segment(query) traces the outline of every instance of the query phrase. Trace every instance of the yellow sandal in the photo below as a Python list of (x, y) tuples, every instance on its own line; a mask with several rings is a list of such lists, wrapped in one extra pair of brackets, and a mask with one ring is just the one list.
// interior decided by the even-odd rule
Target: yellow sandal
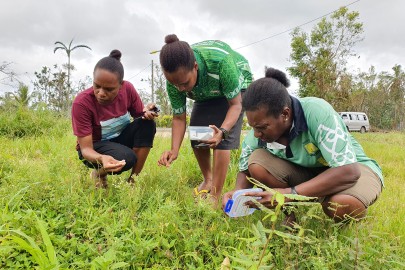
[(210, 193), (210, 190), (205, 189), (199, 190), (198, 191), (198, 187), (195, 187), (194, 190), (194, 196), (197, 197), (204, 197)]

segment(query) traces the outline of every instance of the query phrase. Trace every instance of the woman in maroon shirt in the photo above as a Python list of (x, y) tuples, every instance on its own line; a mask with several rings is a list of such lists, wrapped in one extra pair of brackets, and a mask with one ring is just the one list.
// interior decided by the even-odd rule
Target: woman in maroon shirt
[(120, 61), (121, 51), (113, 50), (108, 57), (103, 58), (95, 65), (93, 76), (93, 86), (78, 94), (72, 105), (72, 123), (73, 131), (77, 138), (77, 149), (79, 157), (85, 165), (93, 169), (91, 176), (96, 182), (96, 187), (107, 188), (107, 174), (117, 174), (132, 169), (128, 182), (134, 182), (133, 176), (141, 172), (153, 143), (156, 130), (156, 126), (153, 120), (157, 115), (155, 104), (148, 104), (145, 109), (139, 95), (131, 83), (123, 80), (124, 72), (123, 66)]

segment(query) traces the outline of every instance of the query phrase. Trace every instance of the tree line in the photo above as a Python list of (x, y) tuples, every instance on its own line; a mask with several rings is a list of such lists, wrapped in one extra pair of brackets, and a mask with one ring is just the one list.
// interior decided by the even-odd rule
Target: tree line
[(290, 60), (293, 64), (288, 69), (289, 73), (299, 81), (299, 97), (314, 96), (327, 100), (338, 111), (361, 111), (368, 114), (372, 127), (379, 129), (388, 129), (403, 130), (405, 117), (405, 74), (403, 68), (398, 64), (394, 66), (390, 72), (377, 73), (373, 65), (366, 71), (355, 72), (348, 70), (347, 65), (349, 59), (358, 59), (358, 55), (354, 50), (355, 45), (363, 40), (363, 25), (359, 20), (359, 12), (351, 12), (344, 7), (333, 13), (330, 19), (323, 18), (308, 34), (297, 28), (292, 32), (292, 36)]
[(16, 74), (10, 68), (11, 63), (4, 62), (0, 67), (0, 71), (3, 75), (0, 85), (15, 81), (17, 84), (16, 90), (6, 92), (0, 99), (2, 111), (12, 108), (19, 108), (44, 109), (68, 114), (73, 100), (77, 93), (83, 89), (91, 83), (91, 79), (87, 77), (71, 84), (71, 72), (76, 69), (71, 63), (71, 53), (75, 50), (81, 48), (92, 49), (86, 45), (72, 45), (73, 38), (67, 46), (63, 42), (57, 41), (55, 43), (54, 53), (59, 50), (63, 50), (66, 54), (68, 59), (67, 64), (60, 66), (56, 64), (51, 67), (43, 66), (41, 70), (34, 72), (35, 78), (32, 82), (34, 89), (29, 91), (28, 86), (21, 82)]
[[(336, 11), (328, 18), (322, 18), (309, 33), (297, 27), (291, 34), (291, 52), (289, 60), (291, 64), (287, 69), (291, 77), (298, 79), (299, 88), (297, 92), (299, 97), (313, 96), (325, 99), (338, 111), (361, 111), (368, 114), (373, 129), (396, 130), (404, 130), (405, 110), (405, 72), (400, 64), (394, 65), (391, 70), (377, 73), (375, 67), (371, 66), (367, 71), (355, 71), (349, 70), (348, 65), (349, 60), (355, 61), (359, 57), (354, 47), (364, 39), (363, 34), (363, 25), (359, 20), (359, 13), (343, 7)], [(21, 106), (46, 109), (68, 114), (72, 101), (77, 93), (90, 85), (92, 81), (90, 77), (71, 83), (70, 78), (71, 72), (75, 69), (71, 62), (71, 52), (77, 49), (92, 49), (86, 45), (80, 45), (72, 46), (73, 39), (67, 46), (59, 41), (55, 42), (54, 54), (57, 50), (63, 50), (68, 58), (67, 64), (60, 66), (44, 67), (39, 71), (35, 72), (35, 78), (33, 82), (34, 89), (30, 92), (27, 86), (21, 83), (14, 92), (9, 92), (0, 98), (1, 109), (12, 106)], [(162, 115), (171, 115), (171, 106), (166, 90), (166, 81), (159, 65), (152, 65), (153, 76), (147, 79), (151, 89), (146, 90), (142, 89), (139, 92), (144, 103), (153, 101), (160, 107)], [(0, 85), (12, 80), (19, 80), (10, 67), (10, 63), (4, 63), (0, 65)]]

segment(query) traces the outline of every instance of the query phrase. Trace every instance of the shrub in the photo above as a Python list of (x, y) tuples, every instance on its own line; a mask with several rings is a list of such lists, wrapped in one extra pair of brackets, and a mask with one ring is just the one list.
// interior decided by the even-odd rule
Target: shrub
[[(28, 136), (38, 136), (46, 134), (52, 131), (66, 132), (66, 122), (70, 121), (66, 118), (62, 117), (56, 113), (46, 110), (33, 110), (22, 107), (13, 110), (1, 111), (0, 114), (0, 135), (9, 138), (20, 138)], [(62, 129), (58, 129), (57, 126), (63, 127)]]
[[(156, 125), (157, 127), (166, 128), (171, 128), (172, 124), (173, 116), (171, 115), (160, 115), (159, 117), (155, 119)], [(190, 122), (190, 116), (186, 116), (186, 121), (188, 126)]]

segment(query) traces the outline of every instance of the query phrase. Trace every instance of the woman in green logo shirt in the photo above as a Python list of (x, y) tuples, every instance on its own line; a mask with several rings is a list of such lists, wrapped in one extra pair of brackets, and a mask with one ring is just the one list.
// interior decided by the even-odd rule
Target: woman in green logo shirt
[[(215, 202), (220, 196), (230, 160), (230, 149), (239, 149), (242, 120), (241, 92), (252, 82), (252, 75), (247, 60), (229, 47), (226, 43), (215, 40), (204, 41), (190, 46), (187, 42), (179, 40), (176, 35), (168, 35), (165, 39), (165, 44), (160, 53), (160, 62), (167, 81), (167, 89), (173, 111), (172, 136), (172, 144), (171, 149), (164, 152), (159, 161), (159, 165), (169, 166), (178, 156), (179, 151), (186, 129), (186, 98), (194, 100), (193, 110), (191, 115), (190, 126), (209, 126), (215, 131), (212, 139), (205, 141), (206, 147), (201, 147), (200, 142), (192, 141), (193, 150), (204, 178), (203, 182), (193, 190), (196, 196), (210, 194)], [(211, 164), (211, 149), (213, 149), (213, 158)]]
[[(339, 222), (349, 216), (355, 218), (361, 218), (365, 216), (368, 207), (376, 201), (382, 189), (383, 183), (383, 177), (381, 169), (377, 162), (366, 155), (362, 147), (350, 134), (341, 118), (331, 105), (322, 99), (313, 97), (296, 98), (289, 95), (287, 89), (289, 82), (284, 73), (270, 67), (266, 72), (266, 77), (255, 81), (248, 88), (243, 99), (243, 108), (245, 109), (249, 124), (252, 128), (243, 141), (236, 186), (234, 190), (224, 194), (223, 201), (223, 206), (236, 190), (248, 188), (253, 185), (245, 178), (251, 176), (267, 186), (284, 194), (289, 193), (321, 198), (323, 210), (330, 217)], [(259, 201), (266, 206), (272, 207), (272, 195), (267, 191), (257, 193), (246, 193), (246, 195), (262, 197)], [(292, 215), (286, 218), (287, 224), (294, 222), (296, 216)]]

